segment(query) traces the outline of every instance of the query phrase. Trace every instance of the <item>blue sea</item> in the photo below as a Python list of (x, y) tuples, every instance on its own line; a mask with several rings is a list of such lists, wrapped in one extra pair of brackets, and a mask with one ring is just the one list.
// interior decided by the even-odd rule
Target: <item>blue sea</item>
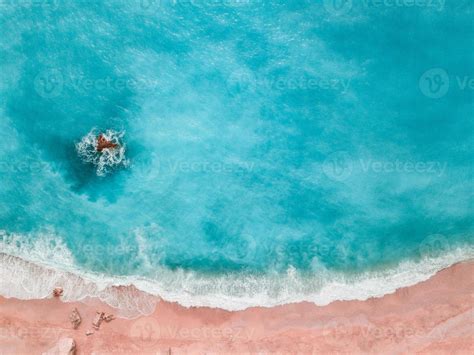
[[(470, 1), (398, 1), (131, 0), (1, 0), (0, 7), (0, 225), (3, 295), (25, 298), (46, 297), (57, 283), (64, 287), (66, 300), (97, 296), (118, 307), (133, 307), (112, 294), (112, 285), (132, 285), (146, 293), (184, 304), (232, 309), (307, 301), (323, 304), (339, 299), (362, 299), (394, 291), (398, 287), (422, 281), (440, 269), (474, 256), (473, 190), (474, 115), (474, 3)], [(107, 155), (94, 150), (96, 137), (102, 133), (120, 145)]]

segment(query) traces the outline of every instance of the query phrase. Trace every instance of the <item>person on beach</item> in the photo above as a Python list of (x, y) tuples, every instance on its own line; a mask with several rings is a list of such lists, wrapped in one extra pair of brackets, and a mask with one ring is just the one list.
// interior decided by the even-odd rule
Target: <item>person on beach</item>
[(96, 148), (98, 152), (102, 152), (103, 149), (114, 148), (118, 145), (108, 140), (101, 134), (100, 133), (97, 139), (97, 148)]

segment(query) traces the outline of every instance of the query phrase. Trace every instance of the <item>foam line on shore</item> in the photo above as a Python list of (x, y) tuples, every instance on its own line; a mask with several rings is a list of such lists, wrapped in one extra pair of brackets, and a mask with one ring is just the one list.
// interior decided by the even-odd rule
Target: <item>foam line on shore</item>
[(129, 318), (152, 313), (159, 298), (178, 303), (184, 306), (202, 306), (220, 308), (233, 311), (253, 307), (268, 307), (306, 301), (321, 305), (326, 305), (337, 300), (365, 300), (371, 297), (379, 297), (393, 292), (400, 287), (410, 286), (428, 279), (440, 270), (459, 262), (474, 258), (474, 248), (470, 247), (455, 250), (445, 255), (413, 261), (405, 261), (393, 268), (350, 276), (324, 270), (314, 277), (301, 274), (294, 269), (290, 269), (284, 274), (251, 275), (247, 274), (230, 274), (214, 276), (207, 276), (184, 270), (172, 271), (165, 268), (158, 270), (153, 278), (145, 278), (137, 276), (122, 276), (116, 277), (79, 270), (74, 264), (71, 254), (64, 245), (56, 244), (54, 254), (40, 252), (41, 248), (35, 247), (36, 253), (30, 253), (27, 257), (19, 254), (14, 245), (3, 245), (0, 250), (1, 296), (23, 299), (37, 299), (51, 297), (51, 292), (54, 287), (64, 287), (64, 301), (81, 301), (93, 296), (120, 310), (119, 316)]

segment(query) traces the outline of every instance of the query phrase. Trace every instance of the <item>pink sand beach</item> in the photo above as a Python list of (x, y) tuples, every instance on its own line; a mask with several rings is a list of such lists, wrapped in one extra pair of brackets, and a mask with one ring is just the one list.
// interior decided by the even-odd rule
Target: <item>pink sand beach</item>
[[(271, 308), (252, 308), (234, 312), (208, 308), (186, 308), (174, 303), (160, 301), (153, 314), (135, 319), (117, 319), (101, 324), (99, 330), (95, 330), (92, 325), (96, 312), (114, 313), (114, 309), (96, 299), (85, 302), (63, 302), (58, 298), (35, 300), (0, 299), (0, 354), (48, 354), (68, 353), (68, 349), (59, 351), (55, 345), (70, 338), (74, 340), (76, 354), (363, 354), (474, 354), (474, 261), (457, 264), (441, 271), (428, 280), (410, 287), (398, 289), (395, 293), (363, 301), (338, 301), (325, 306), (319, 306), (309, 303), (290, 304)], [(79, 312), (83, 320), (77, 329), (73, 329), (69, 316), (75, 307)]]

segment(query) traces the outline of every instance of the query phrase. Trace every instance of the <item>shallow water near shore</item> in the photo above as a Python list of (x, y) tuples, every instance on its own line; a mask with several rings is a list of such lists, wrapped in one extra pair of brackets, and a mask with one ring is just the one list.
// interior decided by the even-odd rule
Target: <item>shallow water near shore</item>
[[(143, 280), (142, 289), (191, 304), (233, 307), (229, 299), (247, 299), (241, 307), (306, 299), (345, 274), (349, 283), (407, 265), (424, 277), (433, 272), (416, 269), (428, 258), (453, 262), (473, 257), (473, 164), (473, 91), (461, 83), (473, 76), (473, 54), (469, 52), (473, 35), (471, 2), (446, 3), (443, 9), (424, 7), (367, 7), (355, 4), (346, 14), (310, 1), (217, 3), (199, 2), (186, 3), (125, 1), (84, 2), (56, 1), (40, 3), (12, 3), (1, 7), (0, 18), (4, 34), (0, 40), (0, 96), (0, 251), (26, 260), (84, 274), (99, 275), (110, 280)], [(125, 158), (130, 162), (100, 177), (95, 166), (82, 160), (75, 147), (92, 130), (124, 132)], [(284, 289), (288, 279), (297, 280), (292, 289)], [(335, 291), (333, 299), (347, 297)]]

